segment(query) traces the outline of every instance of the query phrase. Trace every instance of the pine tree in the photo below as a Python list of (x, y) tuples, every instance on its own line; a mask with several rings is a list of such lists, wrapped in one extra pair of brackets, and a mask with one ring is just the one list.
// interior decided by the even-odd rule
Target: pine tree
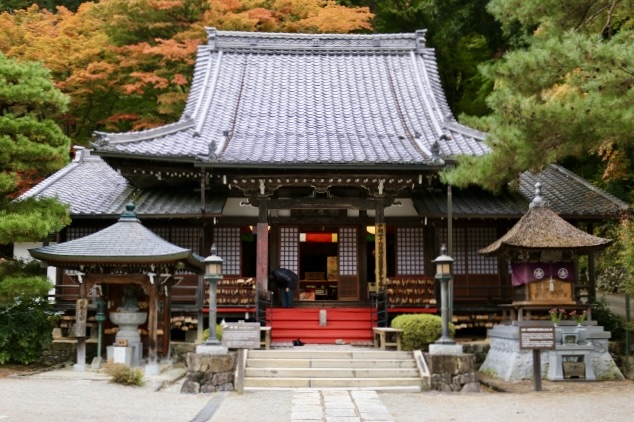
[(495, 82), (495, 88), (487, 101), (493, 113), (487, 117), (467, 122), (488, 132), (487, 142), (493, 151), (485, 158), (462, 158), (456, 170), (446, 175), (447, 180), (460, 187), (475, 182), (491, 190), (499, 190), (526, 170), (540, 170), (546, 164), (572, 159), (583, 160), (590, 156), (603, 161), (602, 180), (617, 181), (620, 185), (631, 183), (632, 155), (634, 124), (632, 113), (634, 106), (634, 3), (630, 1), (598, 0), (492, 0), (488, 7), (507, 31), (521, 27), (520, 33), (528, 34), (523, 41), (524, 46), (508, 53), (494, 65), (483, 68), (484, 73)]
[(31, 62), (19, 63), (6, 57), (0, 52), (0, 243), (37, 240), (59, 230), (70, 221), (66, 208), (55, 199), (34, 200), (13, 200), (21, 193), (37, 182), (65, 165), (69, 157), (70, 141), (52, 119), (67, 108), (68, 100), (53, 84), (49, 71), (37, 63)]

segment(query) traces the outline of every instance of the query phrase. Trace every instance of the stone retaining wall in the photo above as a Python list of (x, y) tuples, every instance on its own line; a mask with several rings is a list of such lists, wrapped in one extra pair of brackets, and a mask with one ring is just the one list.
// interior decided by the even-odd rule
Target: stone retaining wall
[(431, 386), (432, 390), (447, 391), (480, 392), (479, 378), (475, 361), (475, 356), (471, 354), (450, 355), (432, 354), (426, 353), (425, 357), (431, 376)]
[(232, 352), (225, 354), (207, 354), (187, 353), (187, 374), (180, 393), (189, 393), (193, 394), (202, 393), (208, 393), (218, 391), (232, 391), (234, 388), (234, 377), (236, 366), (236, 352)]

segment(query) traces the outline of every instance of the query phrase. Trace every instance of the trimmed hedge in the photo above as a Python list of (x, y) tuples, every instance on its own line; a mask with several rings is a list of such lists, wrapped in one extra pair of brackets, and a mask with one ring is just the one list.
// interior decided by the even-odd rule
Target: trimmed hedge
[[(221, 324), (217, 324), (216, 327), (216, 339), (220, 341), (222, 338), (223, 327)], [(203, 331), (202, 340), (202, 341), (206, 341), (209, 337), (209, 328), (208, 328)]]
[[(402, 346), (403, 350), (422, 350), (427, 351), (429, 344), (433, 343), (441, 337), (442, 331), (442, 320), (440, 316), (425, 314), (403, 314), (394, 318), (391, 323), (391, 328), (403, 329), (402, 342)], [(449, 322), (449, 334), (453, 337), (455, 330), (453, 324)]]

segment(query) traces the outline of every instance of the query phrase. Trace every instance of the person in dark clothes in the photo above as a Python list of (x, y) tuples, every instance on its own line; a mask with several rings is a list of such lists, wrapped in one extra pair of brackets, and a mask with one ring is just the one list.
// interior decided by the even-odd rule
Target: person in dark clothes
[(293, 272), (284, 268), (277, 268), (272, 270), (270, 275), (269, 280), (275, 283), (280, 292), (282, 307), (293, 307), (294, 303), (293, 300), (294, 292), (298, 286), (298, 276)]

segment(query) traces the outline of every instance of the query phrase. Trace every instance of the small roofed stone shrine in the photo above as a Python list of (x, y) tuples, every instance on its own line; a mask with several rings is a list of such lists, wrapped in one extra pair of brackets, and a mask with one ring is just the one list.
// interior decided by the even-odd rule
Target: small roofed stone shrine
[(557, 215), (547, 204), (542, 195), (540, 182), (535, 184), (535, 197), (525, 215), (503, 236), (488, 246), (480, 250), (480, 254), (506, 257), (510, 261), (513, 290), (513, 304), (518, 305), (576, 305), (575, 285), (577, 270), (575, 263), (579, 255), (601, 250), (609, 246), (612, 240), (594, 236), (575, 227)]
[[(130, 203), (115, 224), (93, 234), (71, 241), (28, 250), (32, 257), (57, 268), (71, 271), (75, 286), (65, 286), (74, 294), (79, 290), (74, 333), (77, 340), (77, 364), (73, 367), (79, 371), (85, 370), (86, 358), (87, 322), (97, 310), (97, 302), (105, 304), (106, 324), (103, 343), (108, 347), (108, 360), (135, 366), (145, 365), (146, 376), (159, 373), (158, 359), (169, 357), (169, 323), (171, 288), (182, 280), (184, 274), (204, 274), (203, 259), (189, 250), (170, 243), (143, 226), (134, 211), (135, 205)], [(103, 344), (99, 338), (99, 348)]]
[(509, 381), (533, 378), (533, 351), (526, 346), (526, 338), (520, 336), (521, 327), (529, 327), (534, 330), (542, 330), (546, 340), (535, 350), (541, 350), (541, 374), (551, 380), (580, 379), (590, 380), (603, 379), (624, 379), (608, 351), (608, 341), (611, 335), (591, 319), (591, 304), (583, 304), (576, 301), (575, 289), (578, 271), (576, 264), (580, 255), (602, 250), (611, 244), (612, 240), (594, 236), (575, 227), (564, 220), (551, 210), (542, 195), (540, 182), (535, 184), (535, 197), (525, 215), (503, 236), (478, 252), (482, 254), (504, 257), (510, 261), (511, 279), (514, 291), (513, 304), (500, 305), (504, 312), (504, 322), (486, 331), (490, 342), (490, 350), (479, 371)]

